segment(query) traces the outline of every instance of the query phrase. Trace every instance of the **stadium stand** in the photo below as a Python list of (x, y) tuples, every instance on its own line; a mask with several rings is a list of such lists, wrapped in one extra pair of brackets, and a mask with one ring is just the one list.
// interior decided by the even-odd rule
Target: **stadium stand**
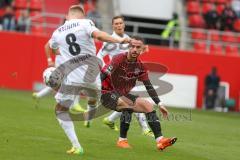
[[(193, 49), (199, 52), (205, 52), (221, 53), (221, 55), (228, 55), (233, 54), (237, 56), (239, 52), (239, 48), (236, 44), (240, 42), (240, 37), (239, 33), (228, 31), (224, 32), (214, 29), (206, 30), (206, 23), (203, 17), (205, 14), (212, 10), (216, 10), (219, 15), (221, 14), (225, 7), (225, 5), (231, 2), (231, 0), (184, 0), (186, 5), (185, 6), (185, 11), (187, 16), (186, 20), (188, 21), (187, 26), (180, 24), (182, 34), (183, 36), (186, 31), (187, 35), (180, 43), (184, 43), (184, 49)], [(20, 14), (22, 9), (27, 9), (31, 18), (31, 30), (33, 34), (42, 34), (47, 35), (51, 34), (54, 29), (62, 23), (64, 22), (65, 14), (67, 10), (69, 5), (82, 3), (86, 12), (87, 12), (96, 6), (97, 1), (86, 1), (70, 0), (66, 1), (62, 0), (16, 0), (12, 3), (15, 9), (15, 14), (16, 20)], [(166, 24), (167, 21), (161, 21), (150, 19), (144, 19), (144, 23), (142, 18), (132, 18), (127, 17), (126, 22), (127, 26), (126, 30), (129, 35), (132, 35), (138, 33), (146, 39), (148, 43), (151, 43), (159, 45), (161, 40), (160, 32), (164, 30), (165, 26), (159, 24)], [(240, 19), (237, 19), (234, 23), (234, 30), (240, 32)], [(0, 14), (4, 14), (4, 9), (0, 10)], [(172, 43), (168, 43), (170, 48)], [(55, 7), (57, 3), (59, 7)], [(172, 37), (169, 37), (171, 42)], [(111, 25), (108, 21), (109, 25)]]
[[(204, 20), (203, 16), (209, 12), (209, 11), (216, 10), (219, 17), (218, 16), (218, 21), (220, 21), (221, 17), (221, 15), (226, 6), (231, 3), (231, 0), (186, 0), (186, 13), (188, 16), (188, 26), (196, 29), (191, 33), (190, 37), (194, 40), (193, 47), (196, 51), (198, 51), (202, 52), (202, 50), (206, 49), (206, 51), (210, 51), (210, 53), (223, 55), (231, 55), (238, 56), (239, 51), (239, 47), (237, 45), (239, 37), (239, 33), (233, 33), (235, 32), (239, 32), (240, 30), (239, 28), (240, 24), (239, 18), (235, 21), (233, 26), (234, 30), (233, 31), (229, 31), (223, 32), (217, 29), (212, 30), (203, 30), (206, 29), (206, 23)], [(206, 40), (206, 42), (196, 42), (199, 40)], [(217, 28), (221, 29), (220, 28), (220, 26), (218, 26), (220, 22), (217, 22)]]

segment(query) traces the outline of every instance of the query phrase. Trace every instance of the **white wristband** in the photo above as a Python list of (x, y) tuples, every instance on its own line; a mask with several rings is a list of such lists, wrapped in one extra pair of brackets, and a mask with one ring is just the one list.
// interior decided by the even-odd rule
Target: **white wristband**
[(52, 59), (50, 58), (47, 59), (48, 62), (52, 62)]

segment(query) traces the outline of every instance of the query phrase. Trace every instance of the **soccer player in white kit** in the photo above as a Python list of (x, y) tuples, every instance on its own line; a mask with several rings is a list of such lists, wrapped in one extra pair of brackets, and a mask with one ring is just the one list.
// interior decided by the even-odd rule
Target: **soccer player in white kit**
[[(115, 38), (106, 33), (99, 30), (95, 27), (92, 21), (84, 18), (84, 11), (81, 6), (77, 5), (72, 5), (69, 9), (67, 17), (67, 21), (61, 26), (55, 30), (49, 42), (50, 48), (55, 50), (59, 50), (63, 62), (76, 62), (73, 60), (79, 57), (83, 57), (81, 61), (86, 61), (87, 57), (96, 56), (96, 49), (93, 38), (97, 39), (101, 41), (115, 43), (128, 43), (131, 39), (123, 38)], [(83, 149), (79, 142), (75, 132), (74, 125), (69, 113), (69, 108), (74, 104), (74, 100), (77, 95), (65, 94), (64, 92), (60, 92), (62, 85), (55, 96), (57, 103), (55, 111), (56, 111), (56, 117), (60, 125), (63, 129), (65, 133), (70, 141), (72, 145), (71, 149), (66, 152), (69, 154), (83, 154)], [(62, 84), (64, 85), (70, 85), (78, 87), (77, 83), (84, 87), (85, 83), (84, 79), (87, 69), (91, 66), (86, 66), (85, 65), (74, 69), (71, 73), (64, 77)], [(96, 99), (92, 98), (90, 101), (92, 101), (92, 103), (96, 103)], [(95, 83), (91, 83), (90, 86), (95, 86)]]
[[(53, 67), (57, 68), (58, 67), (63, 63), (64, 63), (64, 59), (61, 56), (59, 52), (59, 50), (55, 50), (50, 48), (50, 42), (47, 42), (44, 47), (47, 60), (48, 67)], [(32, 96), (36, 101), (35, 107), (38, 107), (39, 99), (44, 97), (45, 96), (49, 95), (51, 93), (56, 93), (56, 91), (50, 87), (49, 86), (45, 86), (44, 88), (37, 92), (33, 92)], [(85, 110), (80, 107), (79, 102), (79, 97), (76, 97), (74, 104), (75, 107), (80, 108), (78, 111), (84, 112)], [(55, 61), (51, 58), (51, 54), (54, 54), (55, 56)]]
[[(108, 55), (109, 55), (110, 60), (111, 60), (113, 56), (123, 53), (128, 52), (129, 49), (128, 44), (109, 43), (105, 42), (99, 51), (97, 55), (98, 58), (102, 60), (102, 61), (104, 65), (104, 61), (103, 58)], [(128, 35), (124, 33), (125, 25), (124, 21), (124, 17), (120, 16), (116, 16), (112, 18), (112, 26), (114, 33), (113, 31), (112, 37), (121, 38), (129, 38), (129, 36)], [(149, 136), (153, 137), (154, 136), (152, 132), (148, 127), (146, 119), (145, 114), (141, 113), (135, 113), (135, 115), (142, 129), (143, 134)], [(104, 117), (103, 123), (107, 125), (112, 129), (116, 130), (117, 131), (118, 129), (114, 122), (118, 117), (119, 119), (122, 113), (120, 112), (114, 111), (112, 114), (105, 118)]]

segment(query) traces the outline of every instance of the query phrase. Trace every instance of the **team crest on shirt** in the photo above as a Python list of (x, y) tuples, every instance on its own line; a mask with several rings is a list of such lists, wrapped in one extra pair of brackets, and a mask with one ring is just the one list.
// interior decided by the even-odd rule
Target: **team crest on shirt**
[(139, 75), (141, 71), (139, 68), (135, 68), (134, 74), (137, 75)]
[(111, 65), (109, 65), (107, 69), (108, 71), (112, 71), (113, 70), (113, 66)]

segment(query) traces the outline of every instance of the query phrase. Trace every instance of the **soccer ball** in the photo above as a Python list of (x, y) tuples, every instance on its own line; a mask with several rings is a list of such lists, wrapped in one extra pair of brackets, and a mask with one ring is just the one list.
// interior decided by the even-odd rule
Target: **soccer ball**
[(56, 68), (54, 67), (50, 67), (46, 69), (45, 69), (43, 73), (43, 80), (46, 85), (50, 87), (51, 87), (50, 84), (50, 77), (54, 70), (56, 70)]
[(54, 89), (56, 89), (60, 86), (62, 81), (62, 77), (61, 74), (56, 71), (55, 72), (56, 68), (54, 67), (50, 67), (46, 69), (45, 69), (43, 73), (43, 80), (46, 85)]

